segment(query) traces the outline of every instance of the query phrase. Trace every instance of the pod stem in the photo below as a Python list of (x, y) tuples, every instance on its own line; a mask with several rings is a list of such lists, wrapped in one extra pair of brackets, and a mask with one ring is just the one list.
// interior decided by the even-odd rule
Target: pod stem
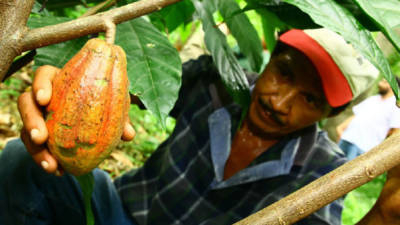
[(86, 220), (86, 225), (94, 225), (95, 221), (95, 220), (92, 209), (91, 203), (91, 199), (93, 192), (95, 183), (93, 174), (91, 171), (90, 173), (80, 176), (76, 176), (76, 180), (77, 179), (82, 191), (85, 210)]
[(116, 30), (116, 25), (112, 20), (107, 18), (108, 19), (104, 19), (105, 30), (105, 34), (106, 42), (110, 44), (114, 44), (115, 40)]

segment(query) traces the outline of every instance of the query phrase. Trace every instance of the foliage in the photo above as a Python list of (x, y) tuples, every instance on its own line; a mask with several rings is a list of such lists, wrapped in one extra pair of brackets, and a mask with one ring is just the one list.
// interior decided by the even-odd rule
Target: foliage
[(375, 203), (383, 187), (384, 183), (386, 179), (386, 174), (384, 174), (379, 176), (370, 182), (363, 185), (349, 193), (347, 195), (344, 202), (344, 208), (342, 214), (342, 225), (353, 225), (357, 223), (372, 207)]
[(0, 83), (0, 152), (4, 148), (7, 141), (14, 137), (19, 135), (19, 132), (22, 126), (22, 122), (19, 115), (17, 107), (17, 99), (21, 92), (23, 92), (31, 83), (31, 78), (29, 75), (31, 72), (31, 70), (25, 67), (14, 75), (8, 78), (2, 83)]
[(21, 89), (24, 85), (22, 80), (11, 77), (3, 82), (4, 86), (1, 91), (0, 94), (0, 107), (4, 107), (5, 99), (11, 99), (16, 100), (20, 94), (20, 91)]
[(166, 120), (166, 130), (162, 127), (158, 120), (150, 111), (141, 109), (136, 105), (131, 105), (129, 113), (130, 120), (136, 131), (136, 136), (134, 140), (130, 142), (124, 142), (120, 144), (117, 148), (124, 149), (124, 151), (134, 164), (138, 167), (142, 166), (146, 159), (151, 155), (161, 142), (165, 140), (172, 132), (175, 126), (175, 119), (169, 116)]
[(400, 54), (399, 52), (395, 52), (393, 53), (388, 56), (388, 60), (391, 66), (393, 72), (396, 76), (400, 76)]

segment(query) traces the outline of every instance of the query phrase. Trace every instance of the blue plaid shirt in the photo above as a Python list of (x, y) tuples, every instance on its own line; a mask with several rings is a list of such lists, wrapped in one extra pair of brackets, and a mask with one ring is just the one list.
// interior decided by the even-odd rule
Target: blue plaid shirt
[[(183, 83), (177, 103), (171, 114), (177, 118), (176, 128), (169, 138), (159, 147), (142, 168), (127, 173), (115, 181), (116, 186), (124, 206), (139, 225), (181, 224), (186, 225), (222, 225), (234, 223), (252, 214), (295, 191), (344, 163), (346, 158), (336, 144), (332, 143), (324, 132), (318, 131), (315, 125), (304, 130), (299, 134), (294, 134), (277, 143), (253, 161), (250, 165), (227, 180), (223, 181), (223, 170), (230, 151), (231, 140), (238, 126), (241, 113), (240, 107), (233, 103), (225, 104), (217, 90), (221, 93), (219, 77), (210, 58), (203, 55), (199, 60), (186, 63), (183, 67)], [(325, 224), (337, 225), (341, 224), (342, 199), (339, 199), (297, 223), (310, 225)]]

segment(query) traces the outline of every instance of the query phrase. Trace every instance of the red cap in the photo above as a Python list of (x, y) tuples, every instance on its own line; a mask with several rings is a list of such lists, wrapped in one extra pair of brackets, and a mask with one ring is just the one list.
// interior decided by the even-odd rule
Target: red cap
[(311, 37), (301, 30), (296, 29), (292, 29), (285, 33), (280, 36), (280, 41), (290, 46), (295, 48), (305, 54), (311, 61), (317, 70), (321, 79), (324, 92), (327, 100), (330, 106), (334, 107), (338, 107), (343, 105), (351, 101), (353, 97), (353, 94), (350, 86), (347, 80), (337, 64), (335, 62), (330, 55), (318, 42), (311, 38)]

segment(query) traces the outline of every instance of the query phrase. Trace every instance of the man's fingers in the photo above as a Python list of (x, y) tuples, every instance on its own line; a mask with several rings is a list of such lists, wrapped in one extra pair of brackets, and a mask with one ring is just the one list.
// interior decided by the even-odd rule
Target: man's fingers
[(122, 136), (122, 140), (127, 141), (131, 141), (135, 137), (136, 133), (134, 129), (130, 123), (129, 120), (125, 123), (124, 128), (123, 134)]
[(44, 106), (48, 104), (51, 98), (52, 92), (52, 81), (54, 77), (59, 71), (61, 69), (52, 66), (46, 65), (47, 66), (42, 66), (37, 69), (35, 73), (34, 81), (32, 86), (34, 95), (37, 102), (42, 106)]
[(56, 173), (58, 166), (58, 164), (56, 160), (45, 147), (44, 145), (37, 145), (33, 143), (27, 131), (23, 128), (21, 132), (21, 138), (25, 145), (28, 151), (31, 155), (34, 161), (46, 171), (46, 172), (51, 173)]
[(26, 130), (29, 134), (32, 140), (36, 145), (44, 144), (48, 137), (48, 133), (46, 125), (44, 120), (43, 115), (38, 106), (35, 102), (32, 92), (26, 92), (21, 94), (18, 100), (18, 106), (19, 110), (24, 126)]

